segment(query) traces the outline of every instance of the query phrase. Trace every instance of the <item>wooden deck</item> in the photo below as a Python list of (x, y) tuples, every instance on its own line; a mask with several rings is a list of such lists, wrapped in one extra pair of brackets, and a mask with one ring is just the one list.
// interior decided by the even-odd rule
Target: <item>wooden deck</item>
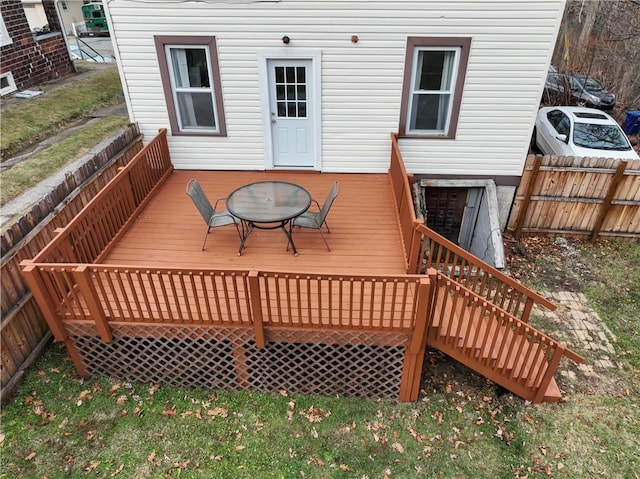
[[(423, 360), (428, 343), (526, 399), (537, 402), (561, 399), (553, 377), (562, 356), (582, 363), (583, 358), (527, 324), (534, 304), (554, 309), (554, 304), (424, 226), (415, 216), (409, 178), (394, 137), (389, 174), (331, 174), (288, 172), (201, 172), (172, 170), (165, 130), (150, 142), (31, 260), (21, 262), (23, 274), (57, 341), (64, 341), (80, 376), (98, 372), (147, 381), (164, 379), (175, 385), (272, 391), (284, 387), (293, 391), (384, 396), (412, 402), (418, 398)], [(290, 181), (304, 186), (322, 204), (333, 182), (339, 181), (342, 189), (329, 215), (331, 253), (327, 250), (317, 230), (294, 230), (299, 256), (286, 250), (287, 238), (280, 230), (253, 232), (241, 257), (237, 255), (239, 239), (232, 225), (209, 232), (206, 251), (200, 249), (207, 228), (184, 188), (192, 176), (197, 178), (212, 201), (247, 183), (268, 179)], [(327, 375), (310, 376), (304, 366)], [(167, 358), (181, 359), (168, 368)]]
[[(330, 274), (338, 273), (361, 274), (404, 274), (406, 269), (397, 214), (394, 208), (391, 183), (387, 174), (336, 174), (301, 172), (279, 172), (175, 171), (164, 184), (124, 236), (120, 239), (102, 263), (114, 265), (193, 268), (253, 268), (265, 270), (281, 270)], [(334, 181), (340, 181), (340, 193), (327, 217), (331, 233), (325, 235), (332, 249), (328, 252), (317, 230), (294, 228), (293, 237), (299, 253), (297, 257), (286, 250), (287, 240), (281, 230), (254, 230), (248, 240), (246, 249), (238, 256), (239, 239), (233, 225), (212, 229), (208, 237), (205, 250), (201, 251), (206, 226), (185, 190), (189, 178), (197, 178), (212, 202), (219, 197), (224, 197), (239, 186), (256, 181), (271, 180), (284, 180), (304, 186), (321, 205)]]

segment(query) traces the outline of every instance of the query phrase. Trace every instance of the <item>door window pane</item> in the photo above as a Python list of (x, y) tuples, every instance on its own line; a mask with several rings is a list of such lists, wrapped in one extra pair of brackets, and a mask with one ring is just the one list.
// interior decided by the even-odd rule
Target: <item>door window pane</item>
[(278, 118), (307, 118), (306, 74), (306, 67), (301, 66), (297, 67), (289, 66), (275, 66), (275, 83), (277, 114)]

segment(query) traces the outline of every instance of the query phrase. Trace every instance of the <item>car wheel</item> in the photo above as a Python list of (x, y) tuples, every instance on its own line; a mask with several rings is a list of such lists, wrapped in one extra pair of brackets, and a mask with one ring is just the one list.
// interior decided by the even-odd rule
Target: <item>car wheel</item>
[(540, 153), (540, 151), (537, 146), (536, 139), (537, 131), (535, 126), (530, 140), (530, 151), (535, 154)]

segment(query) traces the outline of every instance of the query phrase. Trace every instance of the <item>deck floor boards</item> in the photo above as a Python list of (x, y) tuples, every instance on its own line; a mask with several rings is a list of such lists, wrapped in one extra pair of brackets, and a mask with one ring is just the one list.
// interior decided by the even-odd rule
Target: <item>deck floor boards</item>
[[(126, 233), (109, 253), (103, 263), (133, 266), (196, 268), (229, 268), (286, 271), (307, 273), (402, 274), (406, 271), (397, 215), (393, 203), (391, 184), (387, 174), (337, 174), (306, 172), (283, 172), (190, 171), (178, 170), (173, 173)], [(212, 229), (208, 237), (205, 250), (201, 251), (206, 226), (185, 190), (189, 178), (197, 178), (212, 203), (219, 197), (226, 196), (237, 187), (256, 181), (271, 180), (289, 181), (303, 186), (322, 204), (333, 182), (340, 181), (340, 192), (327, 218), (332, 234), (324, 234), (331, 247), (331, 252), (327, 251), (318, 231), (300, 228), (294, 229), (293, 237), (299, 253), (296, 258), (287, 248), (286, 236), (279, 230), (254, 230), (248, 240), (241, 256), (237, 255), (239, 239), (233, 225)]]

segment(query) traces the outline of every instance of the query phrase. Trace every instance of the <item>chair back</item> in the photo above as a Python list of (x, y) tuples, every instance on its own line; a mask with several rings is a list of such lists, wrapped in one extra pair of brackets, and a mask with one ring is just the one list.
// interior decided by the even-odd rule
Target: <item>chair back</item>
[(205, 222), (208, 225), (215, 212), (213, 207), (201, 187), (198, 181), (192, 178), (187, 184), (186, 192), (191, 198)]
[(320, 225), (325, 220), (328, 213), (331, 207), (333, 202), (339, 193), (339, 182), (335, 181), (322, 207), (320, 211)]

